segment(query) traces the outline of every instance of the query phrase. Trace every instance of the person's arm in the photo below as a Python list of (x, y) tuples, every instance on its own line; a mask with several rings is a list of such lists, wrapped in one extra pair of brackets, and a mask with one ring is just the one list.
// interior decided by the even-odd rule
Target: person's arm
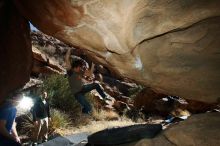
[(71, 53), (71, 49), (68, 49), (68, 50), (65, 56), (65, 63), (66, 69), (67, 71), (71, 69), (71, 58), (70, 60)]
[(40, 99), (35, 99), (35, 103), (34, 104), (32, 113), (33, 119), (33, 123), (35, 127), (38, 126), (39, 122), (38, 122), (36, 114), (38, 106), (38, 100)]
[(50, 112), (50, 108), (49, 103), (47, 103), (48, 105), (47, 109), (48, 113), (48, 117), (50, 118), (51, 116)]
[(51, 116), (50, 111), (50, 106), (48, 102), (47, 101), (47, 106), (48, 118), (52, 117)]
[(93, 62), (90, 69), (91, 70), (85, 70), (84, 75), (85, 76), (89, 77), (90, 79), (93, 75), (94, 69), (95, 64)]
[(48, 102), (47, 101), (48, 107), (47, 105), (48, 118), (49, 122), (51, 122), (51, 117), (50, 110), (50, 106)]
[(17, 133), (16, 127), (16, 123), (15, 120), (14, 120), (12, 128), (12, 132), (11, 130), (12, 134), (12, 136), (13, 136), (16, 142), (20, 143), (20, 139)]
[(8, 139), (10, 139), (16, 141), (15, 137), (14, 137), (10, 134), (6, 128), (6, 120), (2, 120), (1, 118), (0, 123), (0, 127), (1, 131), (0, 129), (0, 135)]
[(92, 64), (90, 70), (91, 74), (93, 74), (95, 65), (92, 61)]
[[(35, 122), (36, 121), (36, 103), (34, 104), (34, 106), (33, 105), (32, 116), (33, 116), (33, 122)], [(36, 101), (35, 101), (36, 102)]]

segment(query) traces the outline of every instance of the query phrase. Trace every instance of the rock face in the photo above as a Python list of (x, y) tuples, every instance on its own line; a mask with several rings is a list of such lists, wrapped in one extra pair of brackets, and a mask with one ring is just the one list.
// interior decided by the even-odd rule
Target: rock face
[(215, 146), (220, 145), (219, 135), (220, 125), (219, 126), (220, 118), (220, 113), (208, 113), (204, 114), (194, 115), (187, 120), (179, 123), (179, 124), (173, 126), (166, 130), (155, 138), (153, 139), (144, 139), (135, 144), (131, 144), (127, 146), (156, 146), (160, 145), (167, 146), (187, 146), (191, 145), (196, 146), (205, 146), (209, 145), (210, 146)]
[[(148, 88), (143, 89), (139, 94), (138, 93), (134, 100), (134, 104), (135, 108), (144, 110), (147, 113), (153, 113), (158, 110), (156, 110), (157, 105), (156, 107), (156, 101), (164, 97), (166, 97), (166, 95), (160, 94), (155, 93), (154, 91)], [(166, 108), (166, 113), (171, 111), (172, 106), (170, 105), (169, 104)], [(164, 112), (165, 111), (160, 111), (160, 113)]]
[(61, 66), (60, 67), (59, 63), (47, 56), (39, 50), (33, 46), (32, 48), (34, 61), (32, 69), (32, 73), (35, 74), (40, 74), (40, 73), (45, 75), (56, 74), (54, 73), (59, 74), (63, 74), (65, 73), (65, 69)]
[(29, 79), (31, 71), (32, 63), (32, 59), (31, 42), (30, 38), (28, 21), (24, 19), (21, 15), (12, 4), (11, 0), (0, 0), (0, 35), (1, 33), (0, 40), (0, 65), (1, 69), (0, 74), (0, 101), (7, 97), (8, 93), (18, 88), (23, 86)]
[(152, 90), (149, 88), (145, 88), (139, 93), (138, 93), (134, 100), (134, 107), (137, 109), (142, 109), (144, 112), (149, 113), (156, 113), (161, 115), (166, 116), (169, 114), (172, 114), (172, 112), (177, 110), (178, 109), (186, 110), (193, 114), (203, 113), (209, 111), (211, 111), (217, 108), (218, 108), (218, 104), (214, 104), (191, 100), (186, 100), (180, 97), (174, 96), (170, 96), (162, 94), (156, 93)]
[[(58, 40), (51, 36), (49, 36), (39, 31), (35, 31), (37, 32), (31, 32), (31, 35), (32, 45), (37, 48), (42, 52), (43, 52), (50, 58), (59, 62), (60, 65), (64, 65), (64, 61), (65, 55), (68, 49), (76, 49), (70, 46), (69, 46), (61, 41)], [(75, 50), (74, 52), (76, 52)]]
[(38, 28), (44, 32), (74, 46), (85, 49), (88, 54), (104, 65), (107, 66), (122, 76), (127, 77), (166, 94), (171, 94), (190, 99), (207, 102), (216, 102), (220, 95), (220, 34), (220, 0), (214, 0), (209, 1), (205, 0), (171, 0), (167, 1), (161, 0), (154, 1), (148, 0), (88, 0), (84, 1), (78, 0), (56, 0), (52, 1), (48, 0), (15, 0), (17, 7), (27, 19), (28, 19)]

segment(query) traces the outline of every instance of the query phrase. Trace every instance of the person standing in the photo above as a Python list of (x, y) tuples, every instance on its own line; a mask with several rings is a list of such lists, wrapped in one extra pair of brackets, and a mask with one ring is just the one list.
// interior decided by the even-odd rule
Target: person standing
[(15, 120), (17, 111), (16, 107), (21, 96), (22, 95), (18, 94), (14, 96), (13, 97), (6, 100), (1, 104), (0, 105), (0, 146), (21, 146), (20, 138), (18, 136), (16, 128), (16, 124)]
[(71, 88), (72, 93), (74, 94), (75, 98), (80, 104), (82, 107), (82, 113), (86, 114), (90, 114), (92, 109), (91, 106), (85, 97), (85, 94), (95, 89), (102, 97), (104, 99), (106, 99), (106, 96), (104, 92), (98, 83), (90, 82), (88, 82), (88, 78), (92, 78), (94, 66), (94, 64), (92, 64), (92, 66), (90, 70), (88, 69), (84, 69), (83, 67), (84, 65), (82, 60), (71, 61), (70, 57), (71, 53), (71, 49), (69, 49), (66, 54), (65, 59), (66, 67), (68, 78), (69, 83)]
[(34, 128), (33, 133), (33, 139), (32, 137), (33, 144), (32, 144), (33, 146), (37, 145), (40, 140), (42, 140), (42, 142), (46, 142), (48, 139), (48, 124), (50, 120), (51, 122), (50, 113), (50, 108), (49, 104), (47, 100), (48, 94), (47, 96), (47, 92), (44, 91), (42, 96), (40, 97), (42, 98), (37, 98), (34, 104), (32, 113), (33, 115)]

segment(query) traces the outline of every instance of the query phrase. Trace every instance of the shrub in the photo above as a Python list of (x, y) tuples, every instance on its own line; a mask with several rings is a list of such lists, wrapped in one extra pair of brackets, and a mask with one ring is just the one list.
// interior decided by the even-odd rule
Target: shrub
[(144, 87), (140, 85), (135, 88), (130, 88), (128, 91), (128, 96), (131, 98), (135, 98), (138, 94), (139, 93), (144, 89)]
[[(71, 120), (69, 116), (63, 112), (62, 112), (59, 110), (55, 109), (51, 109), (51, 122), (49, 124), (49, 133), (51, 134), (58, 130), (59, 129), (67, 128), (71, 126)], [(27, 136), (31, 136), (32, 132), (32, 131), (34, 128), (34, 122), (33, 122), (31, 114), (27, 114), (22, 116), (22, 121), (20, 125), (22, 130), (20, 131), (19, 132), (19, 133), (29, 135)]]
[(104, 101), (100, 99), (99, 98), (97, 95), (94, 94), (97, 92), (90, 92), (92, 93), (87, 93), (86, 96), (88, 100), (92, 106), (93, 107), (92, 116), (95, 120), (99, 121), (100, 120), (104, 120), (108, 121), (112, 120), (116, 120), (120, 117), (119, 116), (115, 111), (107, 110), (105, 108), (103, 104)]
[(78, 110), (79, 112), (79, 105), (77, 101), (75, 100), (74, 96), (71, 92), (70, 85), (69, 87), (68, 79), (66, 78), (62, 75), (51, 75), (50, 77), (44, 80), (43, 86), (43, 90), (46, 90), (48, 94), (49, 99), (52, 107), (59, 109), (63, 111), (70, 112), (72, 111), (73, 112)]
[(22, 115), (16, 118), (17, 126), (17, 130), (19, 134), (20, 136), (20, 134), (24, 134), (30, 137), (32, 133), (32, 131), (34, 127), (34, 125), (31, 114), (30, 113), (26, 113), (28, 114)]
[(52, 109), (51, 112), (51, 123), (49, 127), (49, 131), (52, 132), (56, 131), (58, 129), (69, 128), (67, 127), (71, 126), (71, 120), (69, 116), (63, 112), (59, 111), (61, 110)]

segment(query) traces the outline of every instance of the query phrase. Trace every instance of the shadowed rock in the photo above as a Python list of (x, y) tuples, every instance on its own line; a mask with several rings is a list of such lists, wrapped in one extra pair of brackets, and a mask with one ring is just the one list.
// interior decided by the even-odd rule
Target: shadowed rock
[(135, 143), (126, 146), (156, 146), (160, 145), (169, 146), (184, 146), (188, 145), (201, 146), (208, 146), (206, 145), (215, 146), (220, 145), (219, 136), (219, 132), (220, 128), (219, 124), (220, 120), (219, 115), (220, 117), (220, 113), (208, 113), (204, 114), (194, 115), (185, 121), (181, 122), (178, 124), (171, 127), (163, 132), (153, 139), (144, 139), (135, 144)]
[(0, 65), (1, 69), (0, 74), (0, 101), (8, 96), (8, 93), (13, 91), (19, 87), (22, 87), (29, 79), (31, 71), (32, 63), (32, 59), (31, 42), (29, 32), (30, 30), (28, 25), (28, 21), (21, 16), (21, 15), (12, 4), (11, 0), (0, 0), (0, 32), (1, 36), (0, 37)]

